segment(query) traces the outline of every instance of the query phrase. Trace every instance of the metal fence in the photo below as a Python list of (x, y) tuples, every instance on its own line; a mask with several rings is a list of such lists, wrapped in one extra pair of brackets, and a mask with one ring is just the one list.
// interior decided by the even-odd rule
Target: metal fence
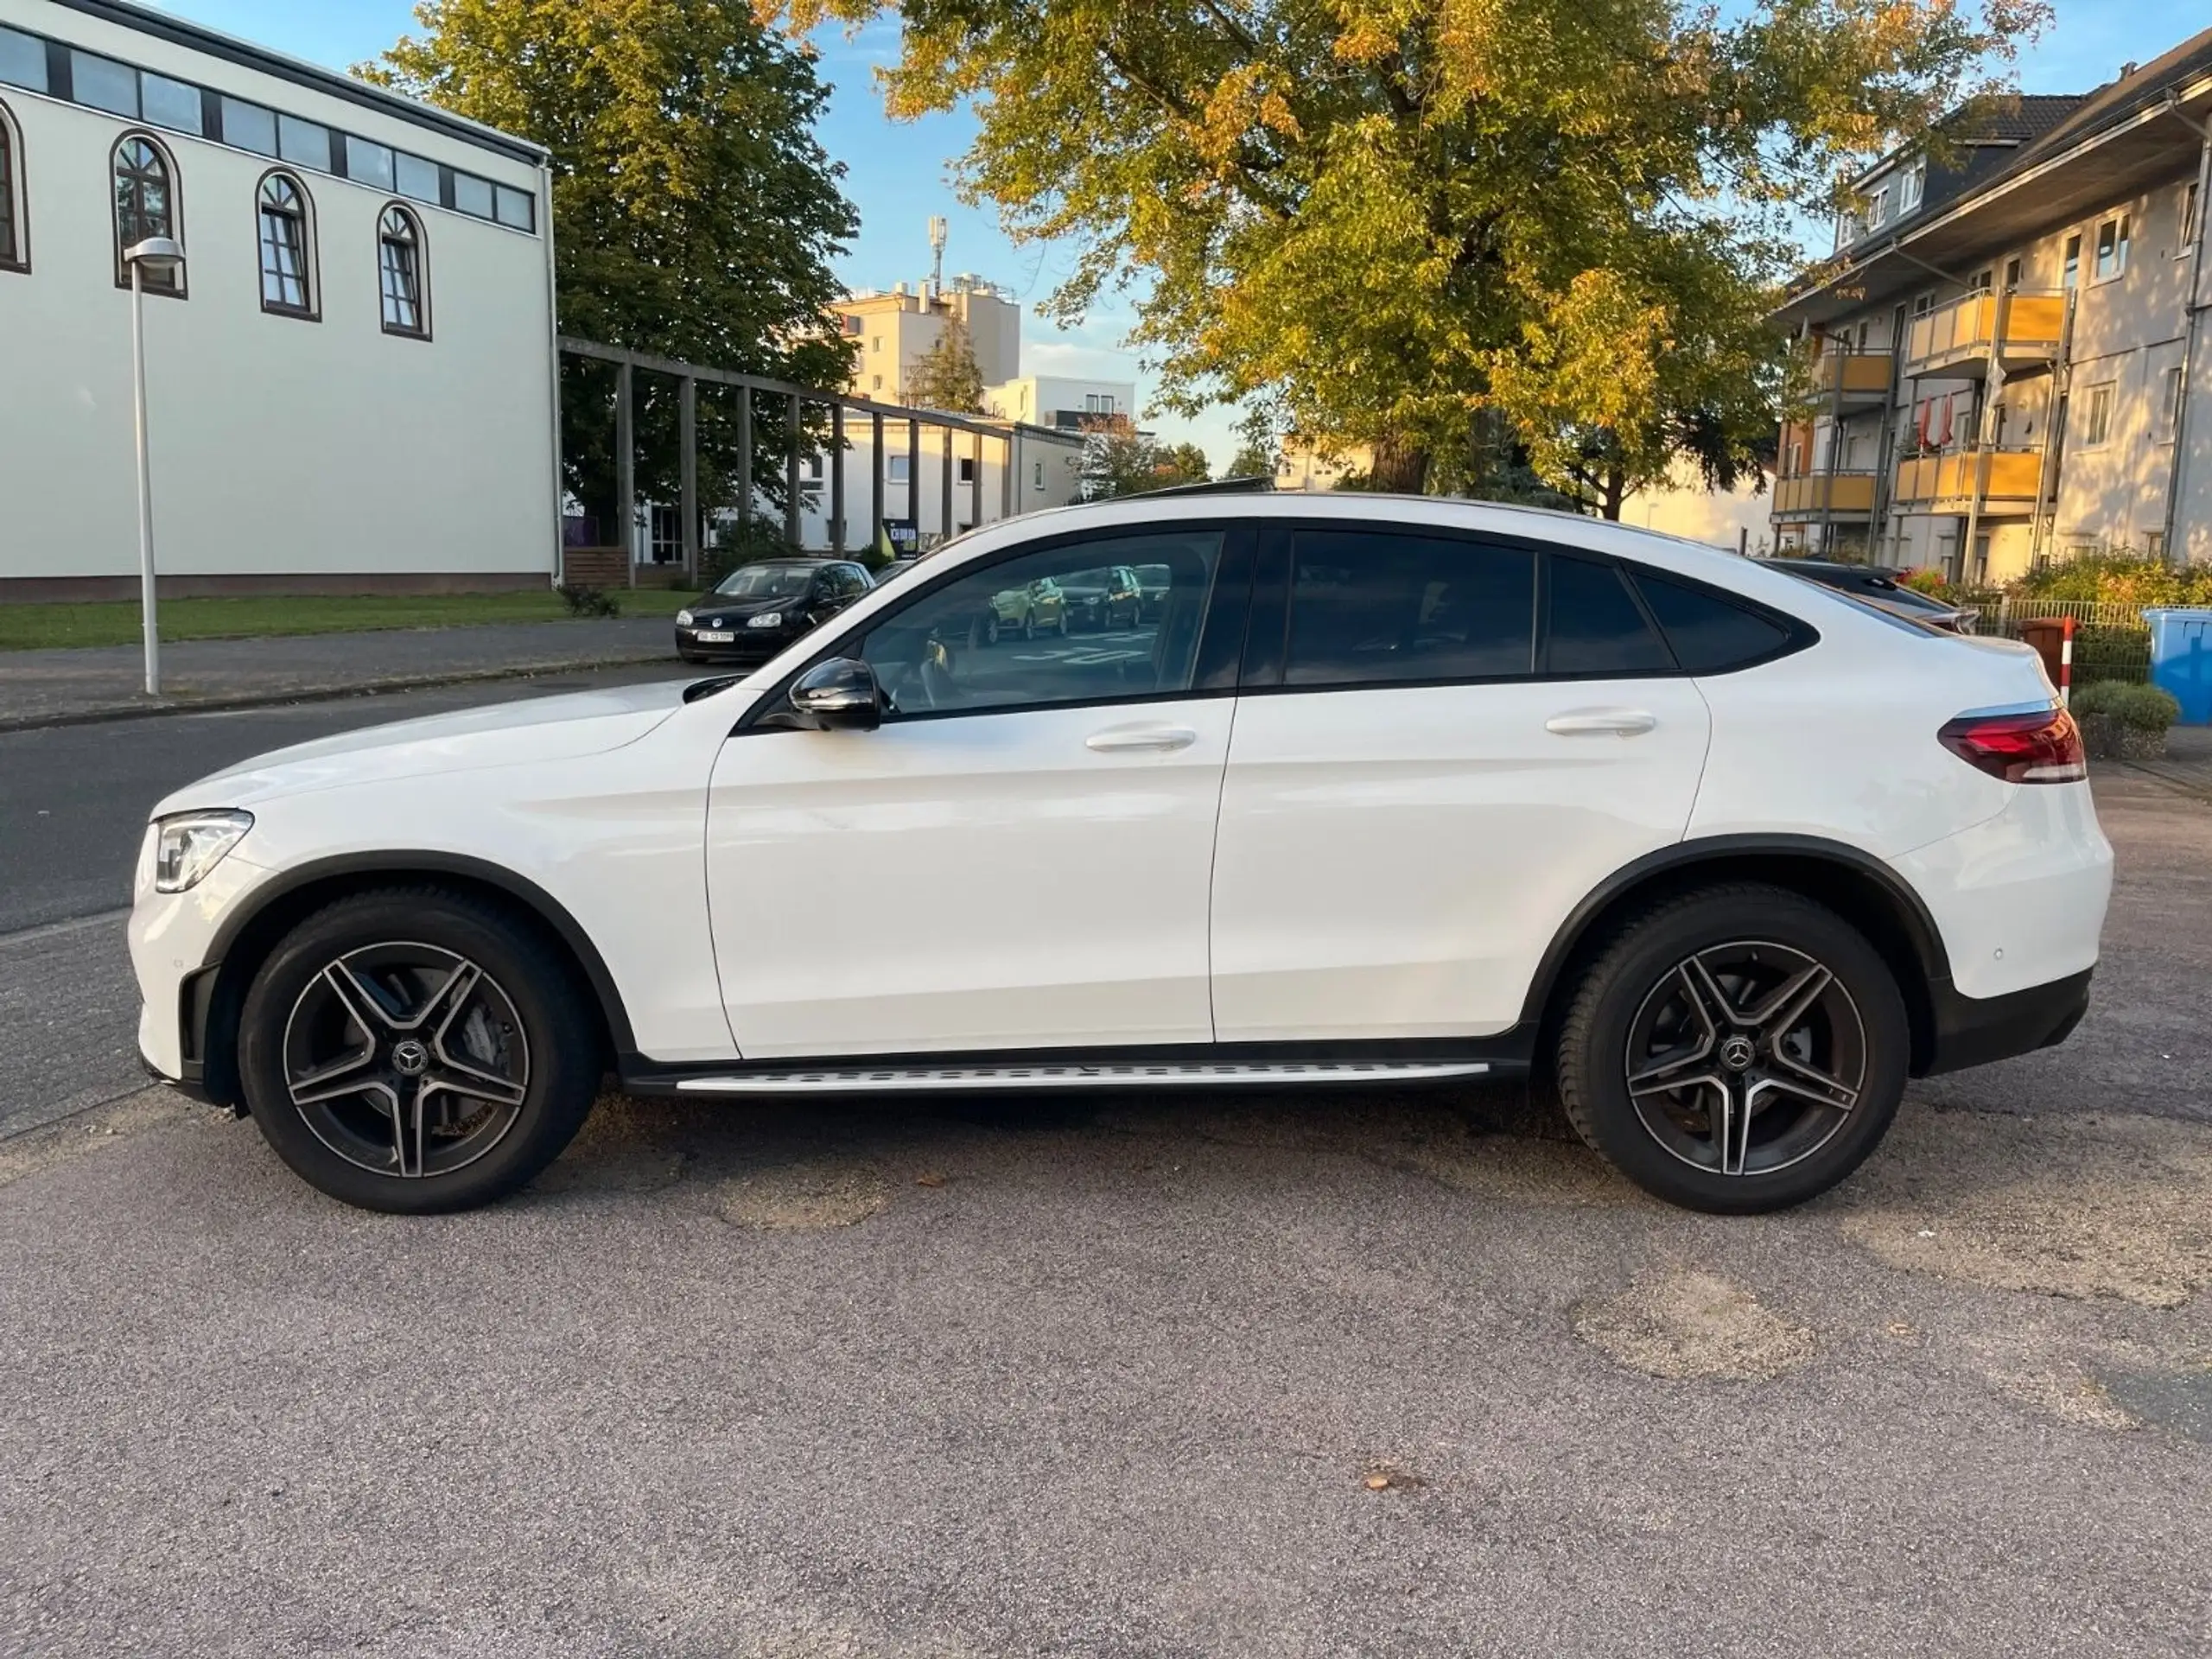
[(2075, 623), (2074, 681), (2077, 684), (2105, 680), (2147, 681), (2150, 671), (2150, 630), (2140, 607), (2108, 601), (2044, 599), (2004, 593), (1986, 593), (1965, 596), (1961, 602), (1979, 615), (1979, 633), (2015, 639), (2025, 638), (2029, 624), (2070, 618)]

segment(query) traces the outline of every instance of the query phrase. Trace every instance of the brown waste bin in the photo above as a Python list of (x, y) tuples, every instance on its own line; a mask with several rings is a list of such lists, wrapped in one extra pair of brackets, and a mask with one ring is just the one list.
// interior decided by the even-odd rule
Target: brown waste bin
[(2024, 620), (2020, 625), (2020, 639), (2036, 650), (2042, 658), (2048, 677), (2054, 686), (2062, 683), (2061, 654), (2067, 624), (2064, 619), (2044, 618)]

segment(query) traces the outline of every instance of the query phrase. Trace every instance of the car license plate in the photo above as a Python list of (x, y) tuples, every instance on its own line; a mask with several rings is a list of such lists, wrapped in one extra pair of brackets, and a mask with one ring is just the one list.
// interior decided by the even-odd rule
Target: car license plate
[(699, 630), (696, 636), (698, 642), (703, 644), (733, 643), (736, 635), (732, 630)]

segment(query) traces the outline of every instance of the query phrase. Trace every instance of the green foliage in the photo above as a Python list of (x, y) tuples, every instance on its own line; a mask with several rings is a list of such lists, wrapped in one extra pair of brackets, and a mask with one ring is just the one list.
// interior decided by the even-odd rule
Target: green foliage
[(1228, 478), (1262, 476), (1272, 478), (1277, 470), (1277, 456), (1269, 447), (1248, 440), (1238, 449), (1231, 459), (1223, 476)]
[[(969, 197), (995, 200), (1017, 238), (1070, 239), (1081, 252), (1047, 313), (1073, 320), (1112, 290), (1128, 289), (1138, 317), (1132, 340), (1160, 363), (1163, 405), (1181, 413), (1224, 401), (1264, 409), (1274, 428), (1371, 452), (1370, 483), (1395, 489), (1522, 488), (1512, 470), (1593, 512), (1615, 512), (1630, 490), (1686, 465), (1725, 485), (1753, 466), (1786, 383), (1787, 346), (1764, 319), (1796, 257), (1794, 213), (1841, 203), (1847, 166), (1923, 131), (2048, 12), (2038, 0), (1757, 0), (1729, 9), (1626, 0), (1212, 0), (1176, 6), (1084, 0), (761, 0), (798, 29), (898, 13), (901, 56), (882, 76), (890, 112), (901, 118), (972, 105), (981, 126), (961, 174)], [(1478, 430), (1486, 413), (1510, 423), (1510, 451)]]
[(591, 584), (557, 584), (555, 590), (569, 616), (593, 618), (611, 618), (620, 614), (620, 604), (613, 597)]
[(2110, 553), (2082, 556), (2027, 573), (2010, 585), (2015, 596), (2058, 601), (2087, 601), (2145, 607), (2212, 605), (2212, 566), (2196, 564), (2174, 566), (2120, 549)]
[(949, 318), (938, 340), (916, 363), (906, 387), (908, 404), (919, 408), (970, 414), (983, 414), (983, 383), (974, 353), (972, 340), (963, 322), (957, 316)]
[[(559, 319), (564, 334), (825, 389), (842, 385), (850, 365), (850, 343), (817, 325), (842, 288), (830, 269), (858, 222), (840, 189), (844, 168), (830, 162), (812, 133), (828, 96), (810, 55), (728, 0), (423, 0), (419, 29), (357, 74), (545, 145), (550, 152)], [(614, 483), (612, 367), (570, 361), (563, 367), (563, 454), (569, 491), (611, 523)], [(639, 494), (668, 501), (679, 493), (678, 396), (673, 380), (640, 374), (634, 391)], [(721, 389), (702, 388), (698, 412), (702, 511), (734, 493), (734, 397)], [(779, 404), (756, 400), (755, 482), (772, 502), (781, 503), (786, 416)]]
[(1099, 500), (1185, 484), (1205, 481), (1211, 475), (1205, 455), (1198, 446), (1188, 442), (1168, 447), (1140, 432), (1127, 416), (1101, 416), (1086, 423), (1078, 489), (1084, 500)]
[(2143, 683), (2102, 681), (2074, 690), (2069, 701), (2070, 710), (2080, 719), (2101, 718), (2135, 729), (2164, 733), (2180, 715), (2180, 703), (2171, 693), (2161, 688)]
[(1913, 591), (1932, 598), (1955, 602), (1960, 595), (1939, 568), (1933, 567), (1921, 567), (1906, 573), (1901, 585)]

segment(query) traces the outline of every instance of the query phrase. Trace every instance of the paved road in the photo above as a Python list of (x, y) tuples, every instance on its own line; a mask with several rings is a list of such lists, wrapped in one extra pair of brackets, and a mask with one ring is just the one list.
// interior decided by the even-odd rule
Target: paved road
[[(0, 1417), (0, 1654), (1425, 1656), (1438, 1653), (2190, 1654), (2212, 1642), (2202, 1541), (2212, 1523), (2212, 1058), (2202, 987), (2212, 980), (2212, 804), (2116, 771), (2098, 785), (2122, 872), (2094, 1011), (2065, 1049), (1916, 1086), (1890, 1145), (1842, 1193), (1784, 1217), (1724, 1222), (1646, 1204), (1569, 1146), (1485, 1132), (1500, 1099), (1442, 1093), (992, 1108), (939, 1116), (604, 1103), (580, 1142), (529, 1192), (486, 1213), (410, 1224), (327, 1203), (277, 1166), (251, 1127), (139, 1090), (0, 1142), (0, 1328), (10, 1409)], [(0, 995), (85, 982), (99, 930), (63, 928), (0, 950)], [(80, 1046), (124, 1032), (121, 1007), (77, 1027)]]
[(133, 1090), (143, 1080), (135, 1056), (136, 993), (124, 950), (120, 910), (128, 904), (130, 871), (149, 807), (174, 788), (254, 753), (359, 727), (486, 703), (676, 673), (674, 664), (265, 709), (0, 733), (0, 1135)]

